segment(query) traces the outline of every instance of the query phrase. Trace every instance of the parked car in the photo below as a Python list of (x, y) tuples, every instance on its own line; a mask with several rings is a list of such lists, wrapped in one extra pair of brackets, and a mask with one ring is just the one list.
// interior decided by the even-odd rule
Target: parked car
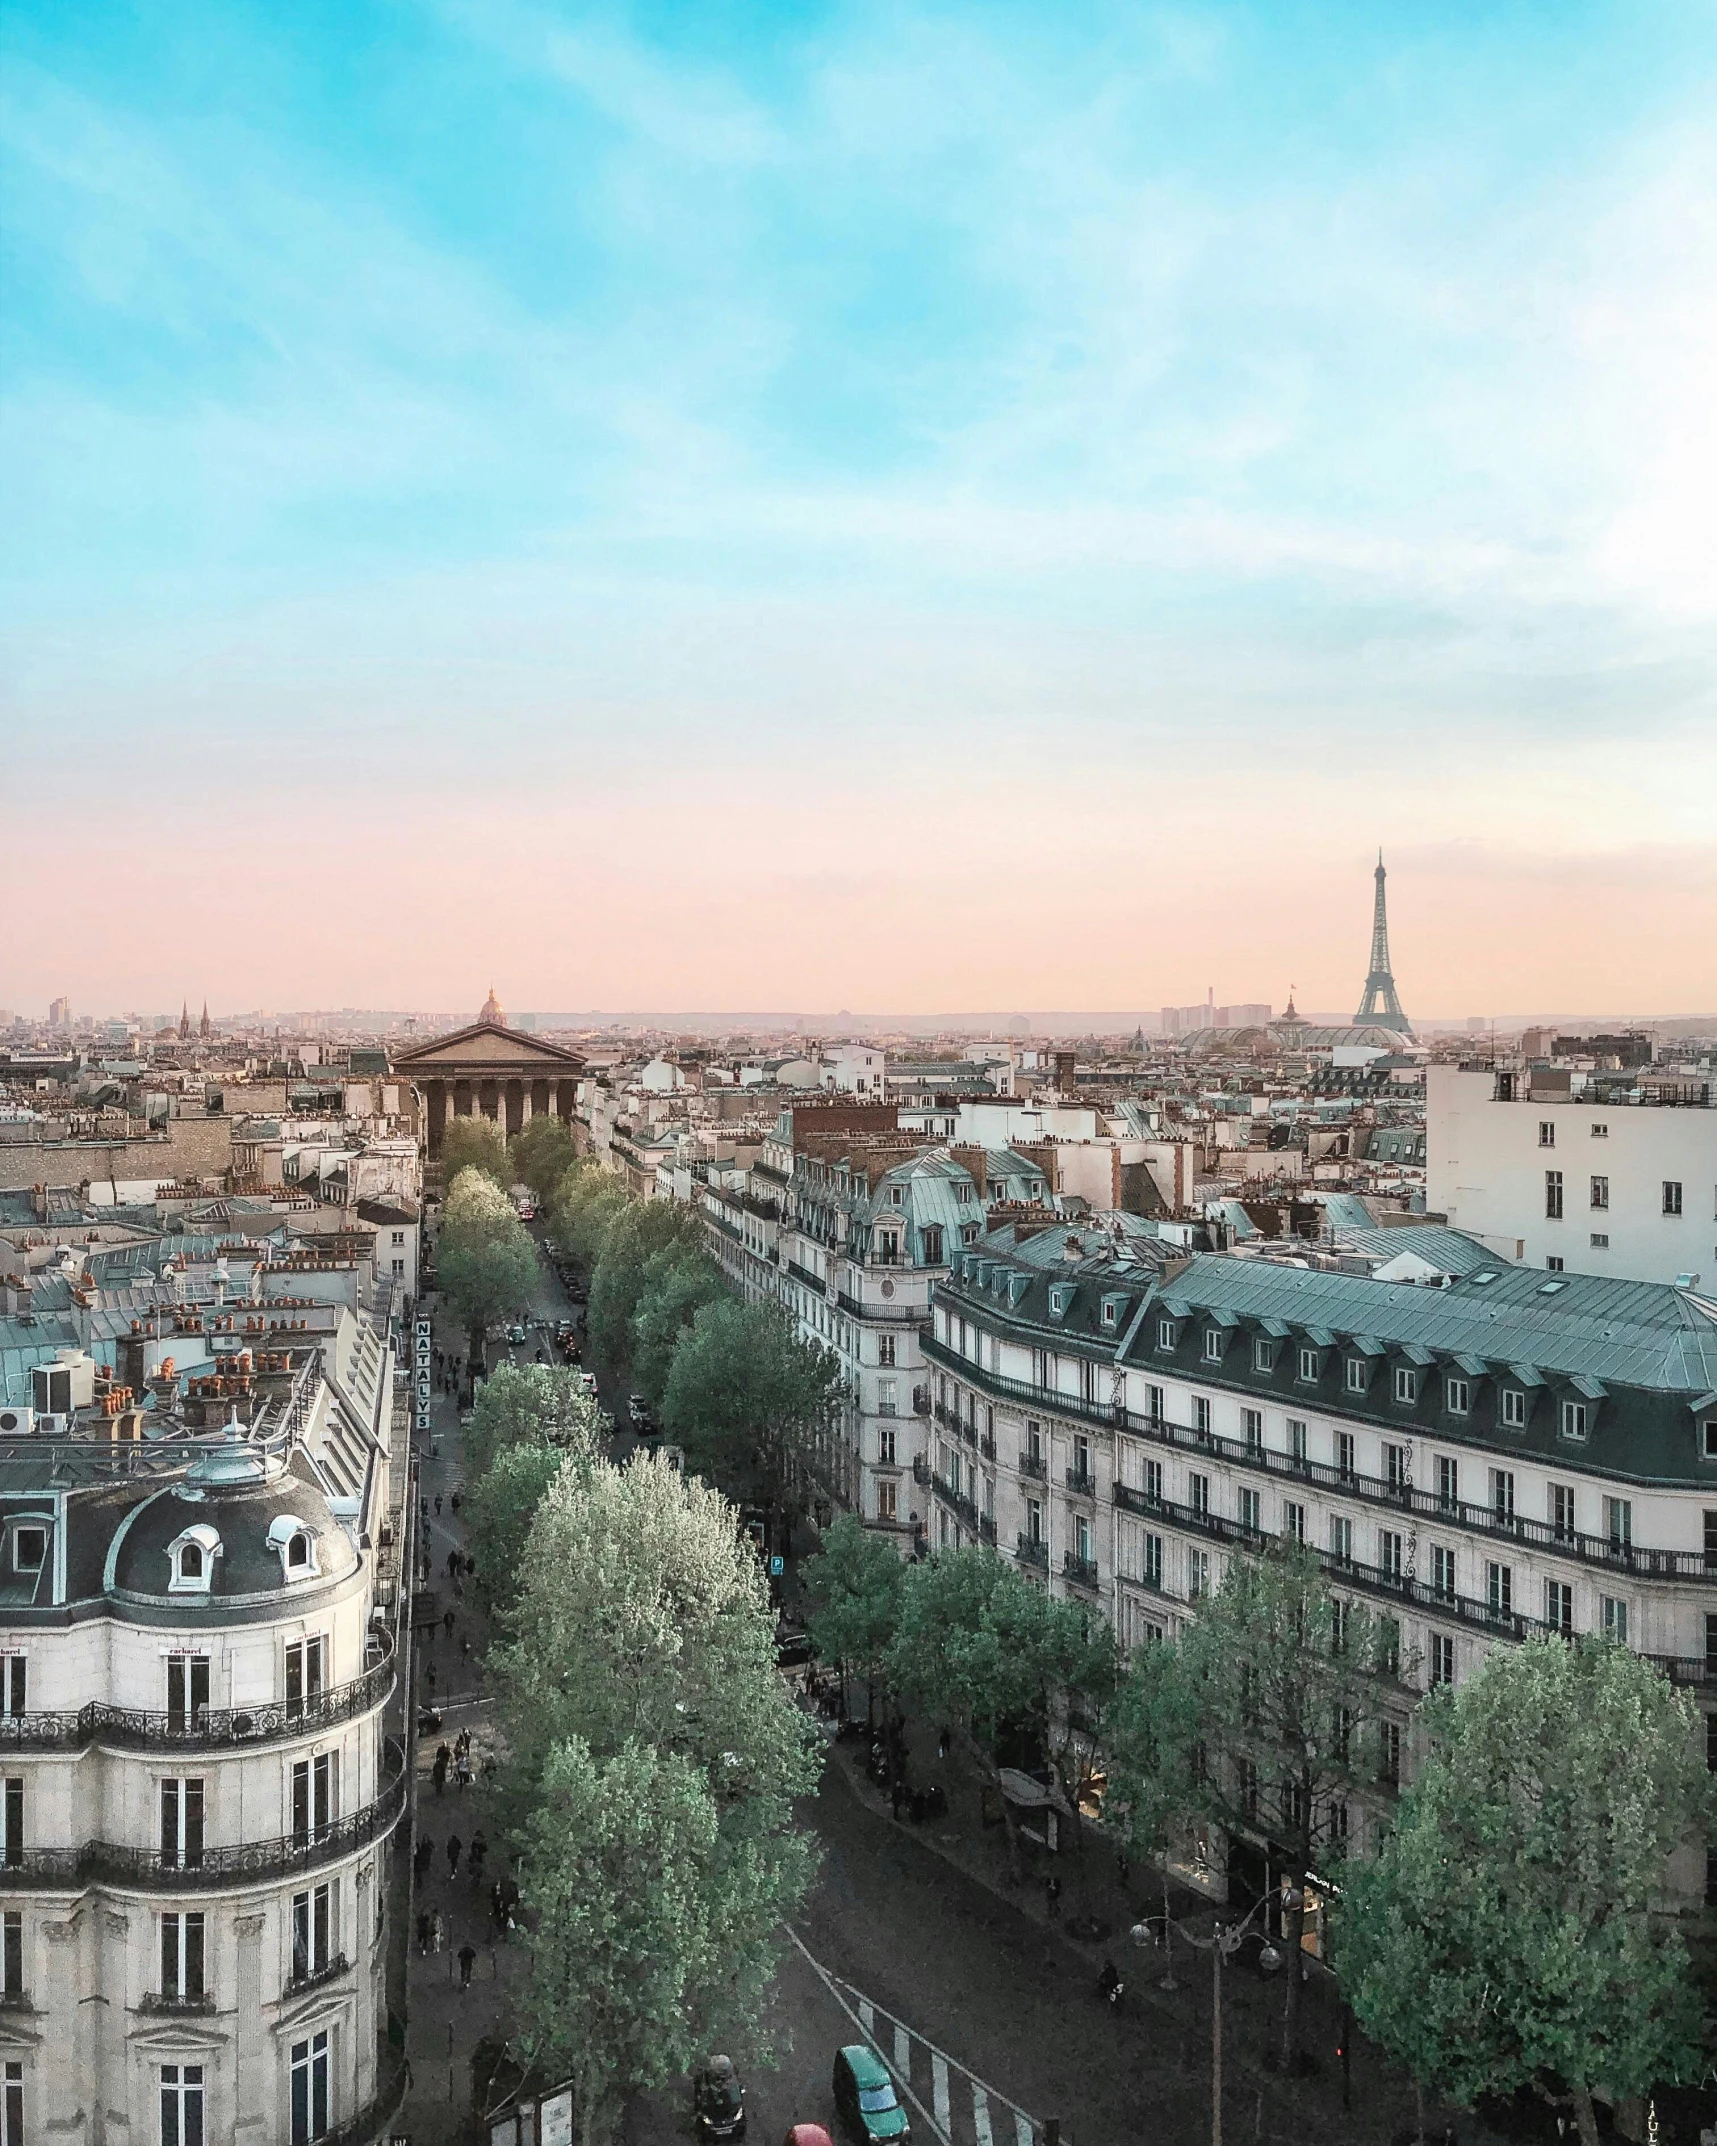
[(642, 1395), (635, 1392), (628, 1397), (628, 1422), (635, 1431), (642, 1433), (650, 1428), (652, 1421), (650, 1408)]
[(814, 1658), (814, 1649), (808, 1633), (801, 1628), (783, 1625), (778, 1627), (775, 1642), (777, 1665), (783, 1668), (802, 1666)]
[(726, 2140), (742, 2138), (747, 2130), (743, 2088), (731, 2059), (718, 2054), (694, 2076), (694, 2108), (696, 2128), (700, 2140)]
[(595, 1376), (588, 1371), (580, 1372), (579, 1381), (580, 1390), (589, 1398), (595, 1400), (599, 1398), (598, 1384)]
[(875, 2052), (866, 2044), (854, 2044), (841, 2048), (834, 2062), (832, 2084), (838, 2117), (851, 2136), (864, 2142), (891, 2142), (908, 2140), (910, 2124), (897, 2098), (893, 2078)]
[(784, 2146), (834, 2146), (828, 2133), (821, 2125), (813, 2123), (794, 2124), (785, 2136)]

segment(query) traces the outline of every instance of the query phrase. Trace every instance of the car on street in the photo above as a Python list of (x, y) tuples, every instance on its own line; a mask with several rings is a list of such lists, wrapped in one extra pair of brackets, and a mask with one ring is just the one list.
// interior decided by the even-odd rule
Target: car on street
[(521, 1345), (527, 1340), (527, 1332), (523, 1323), (515, 1322), (507, 1329), (507, 1340), (510, 1345)]
[(562, 1318), (557, 1322), (555, 1331), (557, 1340), (563, 1342), (576, 1333), (576, 1324), (571, 1318)]
[(648, 1431), (652, 1424), (651, 1412), (647, 1402), (643, 1396), (635, 1392), (629, 1395), (627, 1407), (629, 1425), (635, 1431), (642, 1434)]
[(593, 1374), (586, 1371), (580, 1373), (579, 1378), (580, 1389), (589, 1398), (593, 1400), (599, 1398), (597, 1380)]
[(850, 2136), (859, 2141), (882, 2143), (908, 2140), (909, 2121), (897, 2098), (893, 2078), (875, 2052), (866, 2044), (853, 2044), (840, 2049), (834, 2062), (832, 2084), (838, 2117)]
[(697, 2134), (702, 2140), (731, 2140), (743, 2138), (746, 2132), (746, 2114), (743, 2088), (731, 2058), (717, 2055), (697, 2072), (694, 2082), (694, 2109)]
[(834, 2146), (824, 2126), (813, 2123), (800, 2123), (792, 2126), (785, 2137), (784, 2146)]
[(807, 1632), (801, 1628), (784, 1624), (778, 1626), (775, 1643), (777, 1666), (783, 1668), (803, 1666), (814, 1658), (814, 1648)]

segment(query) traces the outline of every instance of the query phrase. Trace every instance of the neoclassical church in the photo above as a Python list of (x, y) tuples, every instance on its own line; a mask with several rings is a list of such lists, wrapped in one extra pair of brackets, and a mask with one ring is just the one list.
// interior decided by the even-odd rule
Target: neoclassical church
[(496, 1120), (505, 1135), (515, 1135), (535, 1116), (552, 1113), (570, 1121), (585, 1063), (576, 1053), (510, 1027), (492, 986), (474, 1024), (401, 1052), (394, 1059), (394, 1073), (412, 1083), (422, 1096), (429, 1156), (438, 1156), (448, 1118), (480, 1113)]

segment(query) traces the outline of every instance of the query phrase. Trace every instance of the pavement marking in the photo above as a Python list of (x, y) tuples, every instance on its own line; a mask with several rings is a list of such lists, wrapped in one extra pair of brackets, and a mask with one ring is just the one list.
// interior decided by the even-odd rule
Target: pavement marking
[(874, 2010), (868, 2000), (859, 1999), (857, 2009), (861, 2025), (867, 2036), (874, 2033)]
[(1030, 2120), (1023, 2113), (1016, 2110), (1015, 2114), (1017, 2146), (1032, 2146), (1032, 2130)]
[(894, 2021), (893, 2026), (893, 2050), (894, 2066), (904, 2079), (911, 2080), (911, 2036), (900, 2022)]
[(951, 2117), (947, 2061), (940, 2053), (932, 2054), (932, 2091), (937, 2123), (945, 2135), (951, 2130)]
[(993, 2146), (988, 2100), (984, 2090), (973, 2084), (973, 2122), (977, 2146)]

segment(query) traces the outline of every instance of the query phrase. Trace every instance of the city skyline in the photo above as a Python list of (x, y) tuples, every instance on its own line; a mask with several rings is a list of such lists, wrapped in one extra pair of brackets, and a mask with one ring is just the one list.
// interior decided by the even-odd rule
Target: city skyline
[(1365, 970), (1368, 874), (1380, 843), (1390, 864), (1393, 950), (1405, 1006), (1717, 1005), (1717, 730), (1711, 705), (1717, 589), (1700, 561), (1717, 438), (1708, 406), (1717, 173), (1707, 127), (1717, 31), (1699, 10), (1345, 11), (1310, 28), (1282, 12), (792, 7), (631, 17), (510, 5), (413, 9), (9, 9), (0, 122), (9, 330), (0, 358), (7, 794), (37, 842), (127, 860), (126, 877), (68, 868), (8, 948), (0, 1001), (177, 1004), (188, 967), (214, 1003), (439, 1003), (496, 969), (536, 1005), (1092, 1005), (1236, 995), (1350, 1006)]

